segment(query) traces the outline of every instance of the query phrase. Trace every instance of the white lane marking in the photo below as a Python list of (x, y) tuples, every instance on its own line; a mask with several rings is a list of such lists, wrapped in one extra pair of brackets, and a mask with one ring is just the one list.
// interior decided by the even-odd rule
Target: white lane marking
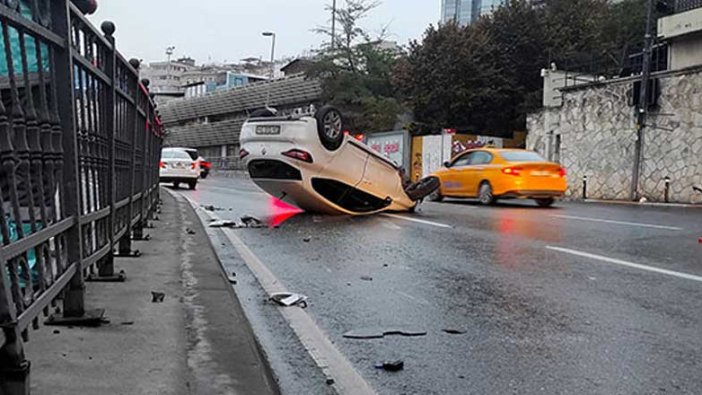
[(595, 222), (599, 222), (613, 224), (621, 225), (642, 227), (675, 231), (679, 231), (684, 229), (678, 227), (658, 225), (641, 223), (621, 221), (610, 220), (594, 218), (582, 217), (563, 215), (551, 215), (551, 217), (577, 220)]
[(700, 276), (663, 269), (656, 267), (639, 264), (613, 258), (565, 248), (550, 246), (545, 247), (550, 250), (587, 258), (624, 266), (637, 269), (671, 276), (695, 281), (702, 282), (702, 276)]
[[(281, 313), (294, 331), (305, 348), (321, 370), (335, 380), (334, 386), (340, 394), (376, 394), (375, 390), (363, 378), (344, 355), (336, 347), (306, 311), (300, 308), (281, 308)], [(276, 292), (288, 292), (282, 284), (268, 268), (245, 244), (236, 234), (234, 229), (221, 229), (230, 241), (252, 272), (265, 292), (270, 295)], [(203, 210), (206, 215), (215, 220), (221, 220), (217, 215)], [(199, 205), (187, 196), (181, 195), (187, 199), (193, 207), (197, 209)]]
[(397, 219), (428, 225), (443, 228), (447, 228), (452, 229), (452, 226), (440, 223), (408, 217), (394, 214), (385, 213), (381, 215), (383, 216)]
[(390, 221), (386, 220), (381, 220), (381, 224), (385, 227), (392, 230), (400, 230), (403, 229), (399, 226), (395, 224)]

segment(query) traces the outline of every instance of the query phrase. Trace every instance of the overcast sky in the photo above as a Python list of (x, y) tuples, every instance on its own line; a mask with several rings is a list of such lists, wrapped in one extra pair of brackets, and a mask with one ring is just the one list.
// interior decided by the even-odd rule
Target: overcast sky
[[(317, 26), (329, 23), (330, 17), (324, 6), (329, 0), (98, 0), (99, 11), (89, 18), (97, 25), (106, 19), (115, 22), (117, 29), (116, 35), (118, 48), (128, 58), (136, 57), (148, 61), (165, 60), (165, 47), (176, 46), (175, 57), (188, 56), (195, 58), (199, 63), (216, 62), (234, 62), (250, 56), (266, 58), (270, 56), (270, 39), (261, 36), (261, 31), (274, 30), (278, 36), (276, 57), (293, 56), (320, 44), (324, 37), (310, 31)], [(440, 0), (382, 0), (381, 4), (361, 25), (369, 31), (378, 33), (384, 25), (389, 25), (390, 39), (405, 45), (410, 39), (420, 38), (429, 24), (436, 24), (440, 15)], [(337, 0), (341, 5), (345, 0)]]

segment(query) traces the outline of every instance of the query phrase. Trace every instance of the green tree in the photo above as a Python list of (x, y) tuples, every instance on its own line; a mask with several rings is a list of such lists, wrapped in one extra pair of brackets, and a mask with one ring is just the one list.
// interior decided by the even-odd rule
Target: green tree
[[(404, 111), (395, 96), (395, 89), (391, 82), (391, 73), (400, 53), (395, 49), (387, 49), (379, 45), (383, 42), (384, 32), (374, 38), (359, 26), (359, 22), (369, 14), (380, 3), (367, 0), (347, 0), (345, 7), (335, 10), (339, 28), (334, 37), (335, 45), (332, 49), (331, 42), (325, 43), (315, 63), (308, 72), (309, 76), (321, 79), (323, 90), (322, 98), (324, 102), (336, 106), (343, 112), (347, 127), (354, 130), (367, 132), (391, 130), (395, 125), (398, 115)], [(323, 27), (315, 30), (319, 33), (331, 37), (331, 28)]]

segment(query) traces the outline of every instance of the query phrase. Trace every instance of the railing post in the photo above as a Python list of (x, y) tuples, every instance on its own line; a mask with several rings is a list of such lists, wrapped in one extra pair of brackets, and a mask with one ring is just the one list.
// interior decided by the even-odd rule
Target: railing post
[(66, 241), (68, 260), (69, 264), (78, 263), (79, 267), (72, 278), (64, 296), (63, 307), (63, 317), (83, 317), (85, 313), (85, 284), (81, 267), (83, 243), (79, 218), (82, 212), (80, 196), (80, 183), (78, 153), (78, 145), (75, 118), (75, 101), (73, 63), (73, 50), (71, 39), (69, 2), (65, 0), (51, 2), (52, 25), (56, 34), (66, 39), (66, 47), (56, 49), (53, 53), (52, 68), (57, 91), (61, 93), (56, 104), (60, 119), (64, 157), (62, 200), (62, 210), (66, 218), (72, 217), (75, 221), (73, 227), (66, 233)]
[(104, 101), (102, 114), (105, 118), (103, 124), (106, 129), (108, 148), (108, 168), (107, 191), (110, 213), (108, 219), (108, 224), (110, 252), (98, 264), (98, 277), (89, 277), (89, 280), (98, 281), (124, 281), (124, 276), (115, 276), (114, 265), (114, 255), (113, 246), (115, 245), (116, 221), (115, 202), (116, 204), (115, 175), (115, 165), (116, 113), (115, 109), (116, 97), (116, 54), (115, 39), (113, 35), (115, 31), (115, 27), (112, 22), (106, 21), (101, 25), (101, 29), (110, 45), (107, 56), (105, 60), (105, 71), (110, 79), (110, 84), (107, 94), (103, 96)]

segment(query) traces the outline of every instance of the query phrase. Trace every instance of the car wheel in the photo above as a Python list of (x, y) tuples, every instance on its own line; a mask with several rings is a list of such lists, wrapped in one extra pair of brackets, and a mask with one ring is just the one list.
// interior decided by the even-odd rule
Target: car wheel
[(267, 108), (264, 108), (253, 111), (250, 115), (251, 118), (262, 118), (275, 117), (276, 113)]
[(174, 189), (179, 189), (180, 185), (180, 182), (175, 182), (173, 183)]
[(412, 184), (404, 190), (411, 200), (416, 201), (424, 198), (439, 189), (440, 185), (439, 177), (434, 176), (430, 176), (422, 179), (416, 183)]
[(206, 179), (208, 177), (208, 173), (207, 172), (203, 172), (201, 175), (202, 180), (203, 179)]
[(551, 198), (543, 198), (541, 199), (535, 199), (537, 203), (540, 207), (546, 208), (550, 207), (555, 203), (555, 199)]
[(198, 181), (192, 181), (188, 183), (190, 190), (196, 190), (197, 182)]
[(343, 120), (340, 111), (331, 106), (325, 106), (318, 110), (315, 116), (317, 123), (318, 135), (323, 146), (330, 151), (334, 151), (341, 147), (344, 138), (343, 129)]
[(482, 205), (492, 205), (496, 202), (491, 185), (487, 182), (483, 182), (480, 186), (479, 193), (479, 200)]

